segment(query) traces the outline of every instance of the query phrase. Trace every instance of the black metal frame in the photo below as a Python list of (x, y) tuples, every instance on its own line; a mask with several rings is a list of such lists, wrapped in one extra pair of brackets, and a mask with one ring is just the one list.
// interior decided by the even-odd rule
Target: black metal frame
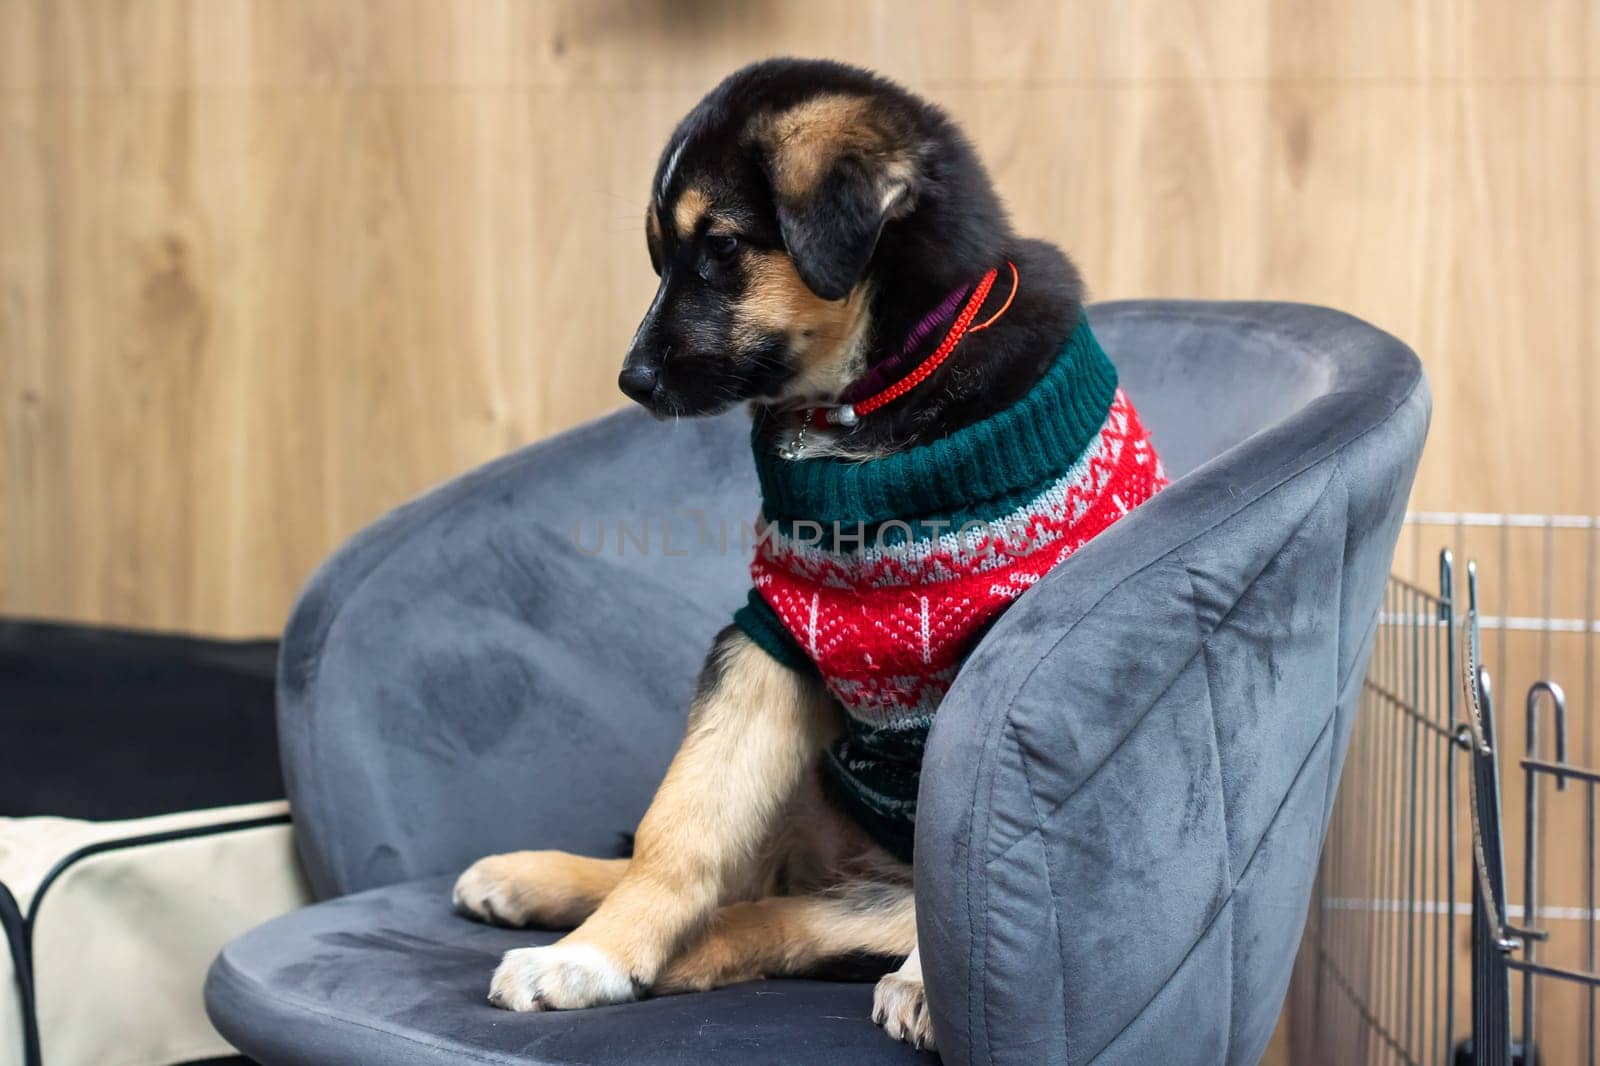
[[(1474, 998), (1472, 1060), (1475, 1066), (1509, 1066), (1513, 1058), (1510, 993), (1513, 973), (1521, 974), (1521, 1061), (1530, 1066), (1534, 1058), (1540, 980), (1553, 979), (1587, 986), (1582, 1063), (1596, 1062), (1596, 996), (1600, 981), (1596, 965), (1595, 786), (1600, 783), (1600, 771), (1567, 762), (1567, 698), (1559, 685), (1546, 679), (1533, 683), (1525, 697), (1527, 753), (1520, 761), (1525, 787), (1524, 884), (1525, 927), (1509, 922), (1502, 840), (1498, 755), (1490, 674), (1481, 662), (1477, 614), (1476, 568), (1469, 567), (1469, 610), (1463, 633), (1468, 668), (1463, 677), (1466, 698), (1474, 713), (1459, 735), (1470, 751), (1473, 765), (1471, 807), (1474, 834), (1473, 979)], [(1553, 777), (1556, 791), (1565, 791), (1569, 778), (1584, 784), (1585, 818), (1584, 836), (1586, 971), (1538, 962), (1538, 946), (1549, 938), (1548, 931), (1537, 927), (1539, 900), (1541, 781)], [(1547, 699), (1553, 709), (1555, 736), (1555, 759), (1540, 758), (1540, 710)]]
[[(1341, 788), (1334, 807), (1294, 986), (1294, 1063), (1470, 1064), (1474, 1066), (1600, 1065), (1597, 1057), (1600, 912), (1596, 908), (1596, 793), (1600, 771), (1568, 760), (1568, 697), (1554, 680), (1539, 680), (1525, 694), (1525, 757), (1502, 767), (1493, 691), (1481, 641), (1477, 566), (1468, 563), (1459, 607), (1453, 552), (1439, 552), (1437, 592), (1392, 575), (1382, 607)], [(1583, 803), (1583, 840), (1556, 841), (1557, 846), (1580, 849), (1584, 864), (1582, 969), (1552, 964), (1540, 955), (1550, 937), (1540, 918), (1572, 915), (1541, 910), (1541, 823), (1555, 798), (1547, 784)], [(1586, 988), (1579, 1047), (1537, 1047), (1541, 984), (1566, 981)], [(1521, 771), (1524, 805), (1522, 891), (1525, 920), (1509, 902), (1501, 794)], [(1470, 1019), (1456, 1008), (1458, 963), (1469, 963), (1460, 980), (1470, 980)], [(1458, 813), (1464, 804), (1469, 823), (1466, 854), (1458, 854)], [(1500, 621), (1488, 619), (1504, 638), (1504, 599)], [(1463, 949), (1470, 919), (1470, 961)]]

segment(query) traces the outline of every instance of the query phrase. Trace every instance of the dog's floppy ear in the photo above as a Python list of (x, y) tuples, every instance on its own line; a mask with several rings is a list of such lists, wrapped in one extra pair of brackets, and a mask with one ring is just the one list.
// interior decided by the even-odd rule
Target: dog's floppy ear
[(915, 200), (915, 148), (868, 96), (822, 95), (757, 121), (754, 133), (772, 189), (782, 239), (799, 275), (811, 291), (825, 300), (843, 299), (862, 281), (885, 223), (910, 212)]

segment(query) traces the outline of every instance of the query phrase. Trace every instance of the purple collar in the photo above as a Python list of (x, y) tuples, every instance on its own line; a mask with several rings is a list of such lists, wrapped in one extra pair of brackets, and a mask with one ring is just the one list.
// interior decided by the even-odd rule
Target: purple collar
[(936, 328), (951, 318), (971, 289), (971, 285), (963, 285), (954, 290), (910, 331), (898, 353), (883, 360), (850, 385), (839, 399), (841, 404), (854, 403), (883, 389), (898, 377), (901, 366)]

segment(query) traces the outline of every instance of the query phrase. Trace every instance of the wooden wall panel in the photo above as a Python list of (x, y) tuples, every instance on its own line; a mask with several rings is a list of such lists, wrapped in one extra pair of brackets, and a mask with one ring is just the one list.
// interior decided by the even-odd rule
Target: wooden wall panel
[(298, 586), (333, 546), (387, 509), (447, 476), (620, 404), (614, 370), (653, 285), (639, 234), (644, 195), (658, 147), (680, 114), (725, 71), (763, 54), (826, 54), (873, 65), (947, 105), (979, 144), (1023, 231), (1055, 239), (1078, 257), (1097, 296), (1267, 297), (1338, 305), (1394, 331), (1423, 355), (1436, 392), (1435, 424), (1413, 501), (1424, 509), (1600, 511), (1600, 9), (1585, 0), (999, 0), (805, 0), (0, 0), (0, 612), (249, 636), (278, 630)]
[(1600, 511), (1596, 292), (1599, 14), (1581, 0), (1355, 0), (930, 3), (340, 0), (0, 0), (0, 611), (247, 635), (276, 630), (300, 581), (337, 542), (394, 504), (453, 473), (619, 404), (613, 371), (652, 286), (638, 231), (642, 199), (657, 148), (675, 120), (722, 72), (765, 53), (829, 54), (874, 65), (947, 104), (980, 145), (1023, 230), (1057, 239), (1080, 259), (1096, 294), (1304, 299), (1343, 307), (1392, 329), (1423, 353), (1437, 392), (1436, 423), (1415, 500), (1429, 509)]

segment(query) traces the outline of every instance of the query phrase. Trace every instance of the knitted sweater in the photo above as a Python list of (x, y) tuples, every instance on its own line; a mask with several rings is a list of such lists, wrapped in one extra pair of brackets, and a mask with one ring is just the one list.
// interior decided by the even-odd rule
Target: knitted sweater
[(922, 752), (932, 718), (964, 658), (1000, 612), (1057, 564), (1167, 483), (1160, 461), (1086, 320), (1080, 323), (1050, 371), (1014, 406), (934, 442), (868, 462), (824, 458), (785, 460), (776, 455), (758, 424), (752, 437), (763, 503), (748, 603), (735, 614), (736, 624), (776, 659), (798, 669), (817, 672), (847, 714), (847, 733), (826, 753), (825, 776), (842, 805), (889, 851), (909, 861)]

